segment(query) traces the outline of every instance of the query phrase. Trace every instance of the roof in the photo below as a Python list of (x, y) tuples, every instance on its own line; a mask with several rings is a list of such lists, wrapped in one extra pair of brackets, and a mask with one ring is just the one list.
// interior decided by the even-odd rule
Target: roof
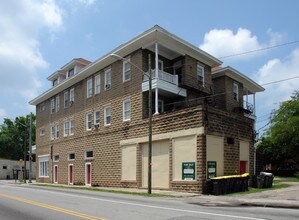
[(250, 78), (231, 67), (229, 66), (225, 67), (220, 67), (214, 68), (212, 70), (212, 79), (220, 77), (225, 75), (237, 81), (238, 82), (242, 83), (244, 87), (248, 89), (249, 92), (253, 94), (254, 93), (261, 92), (265, 90), (264, 88), (252, 80)]
[[(157, 41), (161, 47), (165, 48), (169, 51), (175, 51), (176, 54), (183, 55), (188, 55), (212, 67), (218, 66), (222, 64), (222, 62), (216, 58), (195, 46), (180, 38), (157, 25), (135, 37), (129, 41), (121, 45), (87, 66), (81, 70), (77, 74), (72, 77), (65, 80), (61, 83), (45, 92), (28, 103), (32, 105), (36, 105), (50, 98), (60, 92), (88, 77), (93, 74), (97, 71), (106, 67), (110, 65), (117, 60), (111, 56), (112, 53), (117, 54), (124, 57), (137, 50), (141, 48), (145, 49), (149, 49)], [(66, 68), (70, 63), (69, 63), (61, 68)], [(82, 59), (81, 57), (76, 59)]]

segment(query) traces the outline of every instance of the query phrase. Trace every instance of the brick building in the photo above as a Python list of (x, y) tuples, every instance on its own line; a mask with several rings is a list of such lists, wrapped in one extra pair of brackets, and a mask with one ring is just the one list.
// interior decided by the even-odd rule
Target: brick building
[(81, 58), (72, 60), (48, 78), (53, 87), (29, 103), (36, 106), (36, 123), (37, 135), (36, 139), (37, 167), (37, 181), (41, 182), (97, 186), (147, 188), (148, 150), (148, 128), (149, 84), (148, 73), (152, 74), (153, 131), (152, 182), (153, 188), (167, 189), (183, 191), (203, 192), (205, 180), (209, 177), (246, 172), (253, 174), (254, 160), (254, 98), (256, 93), (264, 90), (261, 86), (231, 67), (220, 68), (221, 61), (156, 25), (92, 63)]

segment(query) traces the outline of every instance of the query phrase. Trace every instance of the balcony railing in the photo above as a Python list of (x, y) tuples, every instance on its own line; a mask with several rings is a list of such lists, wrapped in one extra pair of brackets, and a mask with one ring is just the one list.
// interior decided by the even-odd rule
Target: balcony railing
[[(163, 71), (162, 70), (158, 70), (158, 79), (168, 82), (173, 84), (178, 85), (178, 75), (174, 75)], [(152, 79), (155, 79), (156, 77), (155, 69), (152, 69), (151, 71), (151, 75)], [(148, 76), (144, 75), (143, 79), (144, 83), (146, 81), (148, 81)], [(147, 73), (148, 75), (148, 72)]]

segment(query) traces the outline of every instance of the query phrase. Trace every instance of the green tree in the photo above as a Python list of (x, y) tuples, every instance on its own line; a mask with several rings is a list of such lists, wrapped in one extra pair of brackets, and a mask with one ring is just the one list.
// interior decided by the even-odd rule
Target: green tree
[[(30, 119), (30, 115), (24, 116), (16, 117), (14, 121), (10, 119), (4, 119), (4, 123), (0, 127), (0, 158), (4, 158), (18, 160), (24, 157), (24, 153), (25, 137), (26, 139), (26, 153), (29, 149), (29, 141)], [(33, 114), (32, 121), (32, 145), (36, 144), (35, 143), (35, 117)]]
[(270, 119), (270, 125), (266, 132), (265, 136), (262, 139), (262, 143), (257, 148), (264, 154), (266, 163), (272, 163), (278, 165), (283, 165), (282, 163), (287, 160), (292, 159), (298, 164), (299, 162), (299, 91), (295, 91), (291, 97), (291, 100), (287, 101), (281, 103), (279, 109), (272, 112)]

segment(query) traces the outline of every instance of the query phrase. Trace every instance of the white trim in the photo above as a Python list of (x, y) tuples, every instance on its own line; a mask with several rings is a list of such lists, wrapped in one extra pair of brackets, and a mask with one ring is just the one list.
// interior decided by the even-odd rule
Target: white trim
[[(239, 101), (239, 84), (235, 82), (233, 84), (233, 99), (237, 101)], [(236, 97), (235, 99), (235, 95), (236, 93)]]
[[(124, 100), (123, 103), (123, 121), (129, 121), (131, 120), (131, 101), (129, 97), (128, 99)], [(126, 119), (126, 112), (129, 112), (130, 114), (129, 113), (129, 118)], [(125, 109), (126, 107), (126, 103), (129, 103), (129, 109)]]
[(69, 105), (70, 98), (68, 97), (70, 97), (69, 92), (67, 89), (64, 93), (64, 108), (67, 108)]
[[(94, 157), (93, 153), (94, 154), (93, 150), (86, 150), (84, 153), (84, 159), (86, 160), (95, 158)], [(92, 157), (87, 157), (87, 152), (92, 152), (93, 157), (92, 155)]]
[[(54, 179), (53, 177), (53, 182), (57, 184), (58, 184), (59, 171), (58, 166), (57, 164), (53, 166), (53, 170), (54, 170), (53, 175)], [(55, 167), (57, 167), (57, 177), (55, 171)], [(57, 181), (54, 180), (57, 179)]]
[[(108, 105), (104, 107), (104, 126), (108, 126), (111, 125), (112, 115), (111, 117), (112, 113), (112, 110), (110, 105)], [(109, 109), (110, 109), (110, 114), (111, 115), (107, 115), (106, 110)], [(110, 116), (110, 123), (107, 123), (107, 117), (109, 117)]]
[[(197, 63), (197, 67), (196, 71), (198, 82), (200, 82), (199, 79), (199, 77), (202, 77), (201, 87), (202, 85), (204, 88), (205, 84), (205, 74), (204, 67), (202, 65), (198, 64)], [(201, 71), (201, 75), (198, 74), (198, 70), (200, 69)]]
[[(99, 126), (100, 122), (100, 111), (101, 110), (97, 109), (94, 111), (94, 126), (97, 126), (95, 125)], [(98, 114), (99, 118), (98, 116), (98, 122), (96, 122), (96, 113), (98, 113), (99, 115)]]
[(93, 89), (92, 84), (93, 86), (92, 79), (93, 78), (89, 78), (88, 80), (87, 78), (86, 85), (86, 96), (87, 98), (91, 97), (93, 93)]
[[(70, 161), (74, 161), (76, 157), (75, 153), (73, 152), (71, 152), (67, 154), (67, 160)], [(70, 159), (70, 154), (74, 154), (74, 159)]]
[[(68, 185), (73, 185), (74, 183), (74, 165), (72, 164), (68, 164)], [(70, 182), (70, 166), (72, 166), (72, 182)]]
[(101, 89), (101, 83), (100, 74), (96, 74), (98, 75), (95, 75), (94, 82), (94, 94), (99, 94)]
[[(131, 66), (132, 66), (131, 63), (130, 58), (129, 58), (123, 61), (123, 82), (130, 81), (131, 79)], [(126, 68), (126, 64), (129, 64), (129, 70), (128, 70), (130, 73), (129, 74), (129, 78), (127, 79), (125, 79), (126, 74), (125, 76), (126, 71), (125, 66)]]
[[(86, 164), (85, 162), (85, 185), (87, 186), (91, 186), (92, 178), (92, 163), (91, 162), (87, 162)], [(87, 184), (87, 174), (88, 176), (87, 169), (87, 165), (90, 165), (90, 184)]]
[(74, 102), (75, 97), (75, 93), (74, 89), (76, 88), (71, 88), (69, 92), (69, 102)]
[[(87, 112), (85, 116), (85, 129), (86, 131), (90, 131), (92, 128), (92, 113), (91, 112)], [(90, 115), (90, 121), (88, 117), (88, 116)], [(89, 121), (90, 123), (90, 128), (89, 125)]]
[[(111, 72), (111, 67), (107, 69), (104, 71), (104, 90), (109, 90), (111, 87), (111, 76), (112, 70)], [(109, 78), (107, 77), (108, 75), (109, 77)]]

